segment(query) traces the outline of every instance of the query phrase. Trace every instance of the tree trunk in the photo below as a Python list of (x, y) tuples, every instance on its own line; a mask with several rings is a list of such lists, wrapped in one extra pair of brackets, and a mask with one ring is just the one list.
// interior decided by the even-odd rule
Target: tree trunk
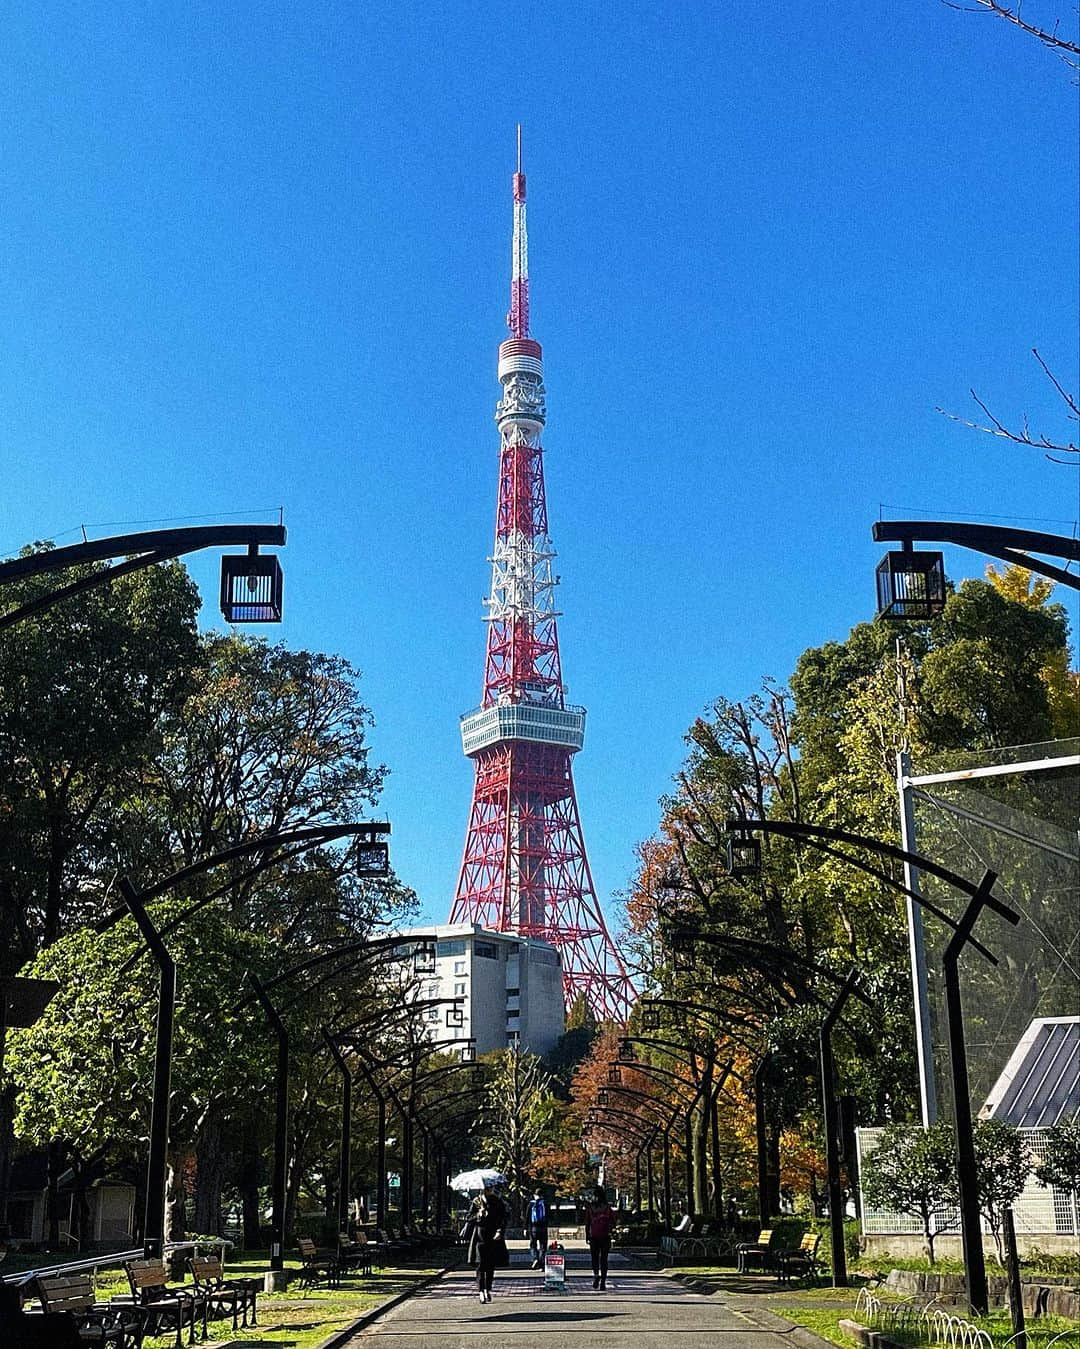
[(185, 1197), (183, 1182), (183, 1168), (184, 1158), (170, 1154), (167, 1168), (165, 1206), (165, 1242), (176, 1242), (184, 1240), (187, 1234)]
[(243, 1136), (243, 1155), (239, 1182), (241, 1198), (244, 1248), (248, 1250), (257, 1249), (261, 1246), (261, 1222), (259, 1189), (260, 1161), (257, 1138), (254, 1127), (248, 1127)]
[(712, 1210), (710, 1183), (707, 1164), (709, 1129), (708, 1091), (694, 1114), (692, 1137), (693, 1142), (694, 1180), (693, 1212), (700, 1215), (710, 1214)]
[(206, 1122), (196, 1148), (196, 1172), (194, 1202), (194, 1230), (201, 1235), (221, 1235), (221, 1193), (226, 1160), (222, 1121), (215, 1113)]
[(780, 1138), (781, 1130), (771, 1130), (768, 1139), (768, 1180), (770, 1192), (770, 1212), (775, 1216), (780, 1216)]
[(61, 1140), (54, 1138), (48, 1144), (46, 1215), (47, 1222), (46, 1231), (47, 1249), (54, 1252), (59, 1249), (60, 1210), (58, 1184), (60, 1175), (64, 1168), (64, 1149)]

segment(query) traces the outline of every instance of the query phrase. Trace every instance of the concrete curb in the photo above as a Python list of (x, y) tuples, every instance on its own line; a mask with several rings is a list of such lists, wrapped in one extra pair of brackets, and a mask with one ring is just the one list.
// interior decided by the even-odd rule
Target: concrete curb
[(442, 1278), (449, 1272), (459, 1267), (460, 1262), (456, 1262), (430, 1275), (424, 1276), (411, 1287), (396, 1294), (364, 1313), (348, 1326), (336, 1332), (319, 1344), (315, 1349), (340, 1349), (355, 1335), (360, 1333), (376, 1320), (395, 1308), (418, 1292)]

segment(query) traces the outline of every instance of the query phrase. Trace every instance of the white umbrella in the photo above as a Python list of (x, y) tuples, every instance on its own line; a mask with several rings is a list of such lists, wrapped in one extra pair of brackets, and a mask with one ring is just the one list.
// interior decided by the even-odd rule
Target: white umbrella
[(501, 1173), (492, 1169), (477, 1169), (463, 1172), (451, 1179), (450, 1184), (452, 1190), (464, 1192), (479, 1190), (491, 1185), (506, 1184), (506, 1177)]

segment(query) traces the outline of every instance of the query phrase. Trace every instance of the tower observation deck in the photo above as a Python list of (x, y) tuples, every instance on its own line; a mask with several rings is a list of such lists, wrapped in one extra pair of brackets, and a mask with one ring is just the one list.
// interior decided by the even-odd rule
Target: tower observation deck
[(513, 176), (513, 241), (509, 337), (499, 347), (498, 376), (503, 391), (494, 414), (500, 437), (497, 509), (490, 595), (486, 601), (488, 631), (482, 704), (461, 719), (463, 751), (475, 764), (475, 783), (463, 859), (450, 919), (549, 941), (561, 949), (567, 1005), (582, 995), (600, 1019), (624, 1021), (636, 993), (606, 927), (588, 866), (572, 774), (572, 757), (584, 744), (586, 709), (566, 703), (557, 630), (555, 552), (549, 537), (541, 433), (547, 419), (542, 347), (530, 336), (526, 196), (519, 127), (517, 172)]

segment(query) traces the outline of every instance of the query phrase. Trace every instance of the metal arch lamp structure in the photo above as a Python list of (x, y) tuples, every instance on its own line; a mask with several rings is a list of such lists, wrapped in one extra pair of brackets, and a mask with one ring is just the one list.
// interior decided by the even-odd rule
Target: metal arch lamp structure
[[(669, 1052), (678, 1050), (671, 1055), (681, 1061), (688, 1047), (676, 1043), (625, 1035), (620, 1038), (619, 1059), (609, 1068), (608, 1085), (600, 1088), (600, 1092), (615, 1090), (647, 1100), (654, 1100), (645, 1094), (635, 1092), (621, 1085), (621, 1067), (626, 1066), (645, 1075), (693, 1092), (693, 1098), (686, 1107), (685, 1127), (687, 1136), (686, 1157), (688, 1194), (693, 1194), (693, 1166), (692, 1149), (689, 1143), (693, 1112), (704, 1091), (706, 1084), (704, 1079), (694, 1092), (695, 1083), (656, 1065), (640, 1062), (628, 1051), (634, 1042), (650, 1047), (659, 1047)], [(719, 1175), (718, 1161), (719, 1145), (716, 1103), (727, 1080), (734, 1070), (729, 1062), (715, 1082), (710, 1093), (709, 1106), (713, 1119), (713, 1173)], [(665, 1130), (665, 1165), (667, 1173), (670, 1166), (668, 1151), (670, 1130), (679, 1112), (675, 1111)]]
[[(346, 1046), (331, 1031), (324, 1027), (322, 1032), (324, 1040), (342, 1077), (342, 1096), (339, 1162), (338, 1221), (339, 1234), (344, 1234), (348, 1227), (351, 1184), (351, 1135), (353, 1074), (343, 1051)], [(420, 1082), (427, 1083), (435, 1076), (470, 1065), (470, 1061), (464, 1059), (457, 1063), (444, 1066), (423, 1077)], [(475, 1046), (475, 1040), (470, 1038), (449, 1043)], [(441, 1220), (441, 1202), (438, 1206), (437, 1222)], [(425, 1190), (427, 1169), (425, 1164)]]
[[(974, 926), (983, 909), (988, 908), (1015, 927), (1021, 916), (991, 893), (998, 876), (988, 869), (978, 884), (925, 857), (880, 840), (842, 830), (794, 822), (739, 818), (727, 821), (727, 831), (736, 838), (753, 833), (773, 834), (820, 847), (858, 866), (853, 859), (828, 844), (863, 848), (937, 877), (967, 897), (968, 903), (958, 921), (936, 912), (954, 929), (942, 957), (948, 1024), (961, 1230), (968, 1301), (976, 1314), (985, 1314), (988, 1307), (988, 1291), (982, 1242), (978, 1192), (958, 962), (965, 944), (974, 946), (990, 963), (997, 965), (997, 958), (973, 937)], [(882, 872), (880, 878), (924, 907), (928, 907), (922, 897)]]
[[(296, 842), (296, 834), (302, 834), (306, 848), (354, 834), (372, 835), (389, 833), (389, 824), (332, 825), (269, 835), (199, 861), (139, 892), (126, 875), (117, 882), (126, 908), (134, 920), (159, 968), (159, 993), (155, 1048), (154, 1087), (152, 1101), (143, 1244), (148, 1258), (160, 1257), (164, 1247), (164, 1195), (167, 1160), (173, 1027), (177, 986), (177, 966), (145, 905), (181, 882), (242, 856), (260, 852), (264, 855), (251, 874), (267, 869), (280, 860), (274, 856), (274, 848)], [(119, 910), (99, 925), (103, 931), (119, 920)]]
[(1062, 559), (1067, 563), (1080, 563), (1080, 540), (1066, 536), (972, 522), (891, 520), (875, 522), (872, 533), (875, 542), (900, 542), (902, 551), (887, 553), (877, 568), (878, 616), (889, 620), (930, 619), (942, 611), (946, 596), (942, 553), (914, 550), (916, 541), (957, 545), (1017, 565), (1075, 590), (1080, 590), (1080, 576), (1045, 560), (1040, 555)]
[(192, 527), (127, 534), (34, 553), (0, 563), (0, 584), (105, 560), (125, 559), (0, 615), (0, 631), (75, 596), (152, 565), (208, 548), (246, 546), (247, 556), (226, 556), (222, 561), (221, 605), (223, 614), (229, 622), (278, 622), (282, 614), (282, 571), (275, 555), (259, 555), (260, 546), (285, 546), (287, 534), (283, 523)]
[[(398, 1110), (402, 1123), (402, 1172), (401, 1176), (403, 1205), (411, 1211), (413, 1187), (413, 1122), (419, 1123), (425, 1141), (424, 1156), (424, 1189), (425, 1206), (428, 1174), (428, 1132), (416, 1113), (413, 1094), (416, 1078), (411, 1075), (409, 1100), (404, 1103), (396, 1086), (388, 1081), (383, 1084)], [(375, 1071), (407, 1066), (412, 1073), (421, 1057), (439, 1050), (438, 1044), (429, 1042), (409, 1046), (410, 1054), (387, 1060), (379, 1060), (364, 1044), (353, 1040), (352, 1045), (358, 1055), (358, 1064), (377, 1098), (382, 1100), (375, 1078)], [(383, 1187), (385, 1175), (385, 1111), (380, 1112), (379, 1164), (379, 1191)], [(452, 1068), (457, 1070), (475, 1067), (475, 1061), (462, 1058), (460, 1062), (432, 1071), (436, 1073)], [(447, 998), (432, 1001), (459, 1003), (461, 998)], [(454, 1039), (451, 1044), (467, 1043), (466, 1039)], [(378, 1194), (377, 1208), (382, 1206), (382, 1195)], [(401, 1059), (407, 1059), (406, 1065), (400, 1064)]]
[(657, 1101), (647, 1095), (634, 1093), (650, 1105), (662, 1117), (650, 1130), (637, 1114), (608, 1105), (593, 1107), (586, 1122), (587, 1130), (605, 1127), (595, 1112), (600, 1110), (619, 1119), (623, 1129), (634, 1123), (642, 1127), (649, 1155), (648, 1168), (650, 1207), (653, 1203), (652, 1160), (651, 1155), (652, 1144), (659, 1134), (663, 1139), (662, 1162), (663, 1182), (662, 1189), (664, 1222), (671, 1225), (671, 1149), (670, 1138), (671, 1130), (679, 1115), (678, 1108), (668, 1117)]

